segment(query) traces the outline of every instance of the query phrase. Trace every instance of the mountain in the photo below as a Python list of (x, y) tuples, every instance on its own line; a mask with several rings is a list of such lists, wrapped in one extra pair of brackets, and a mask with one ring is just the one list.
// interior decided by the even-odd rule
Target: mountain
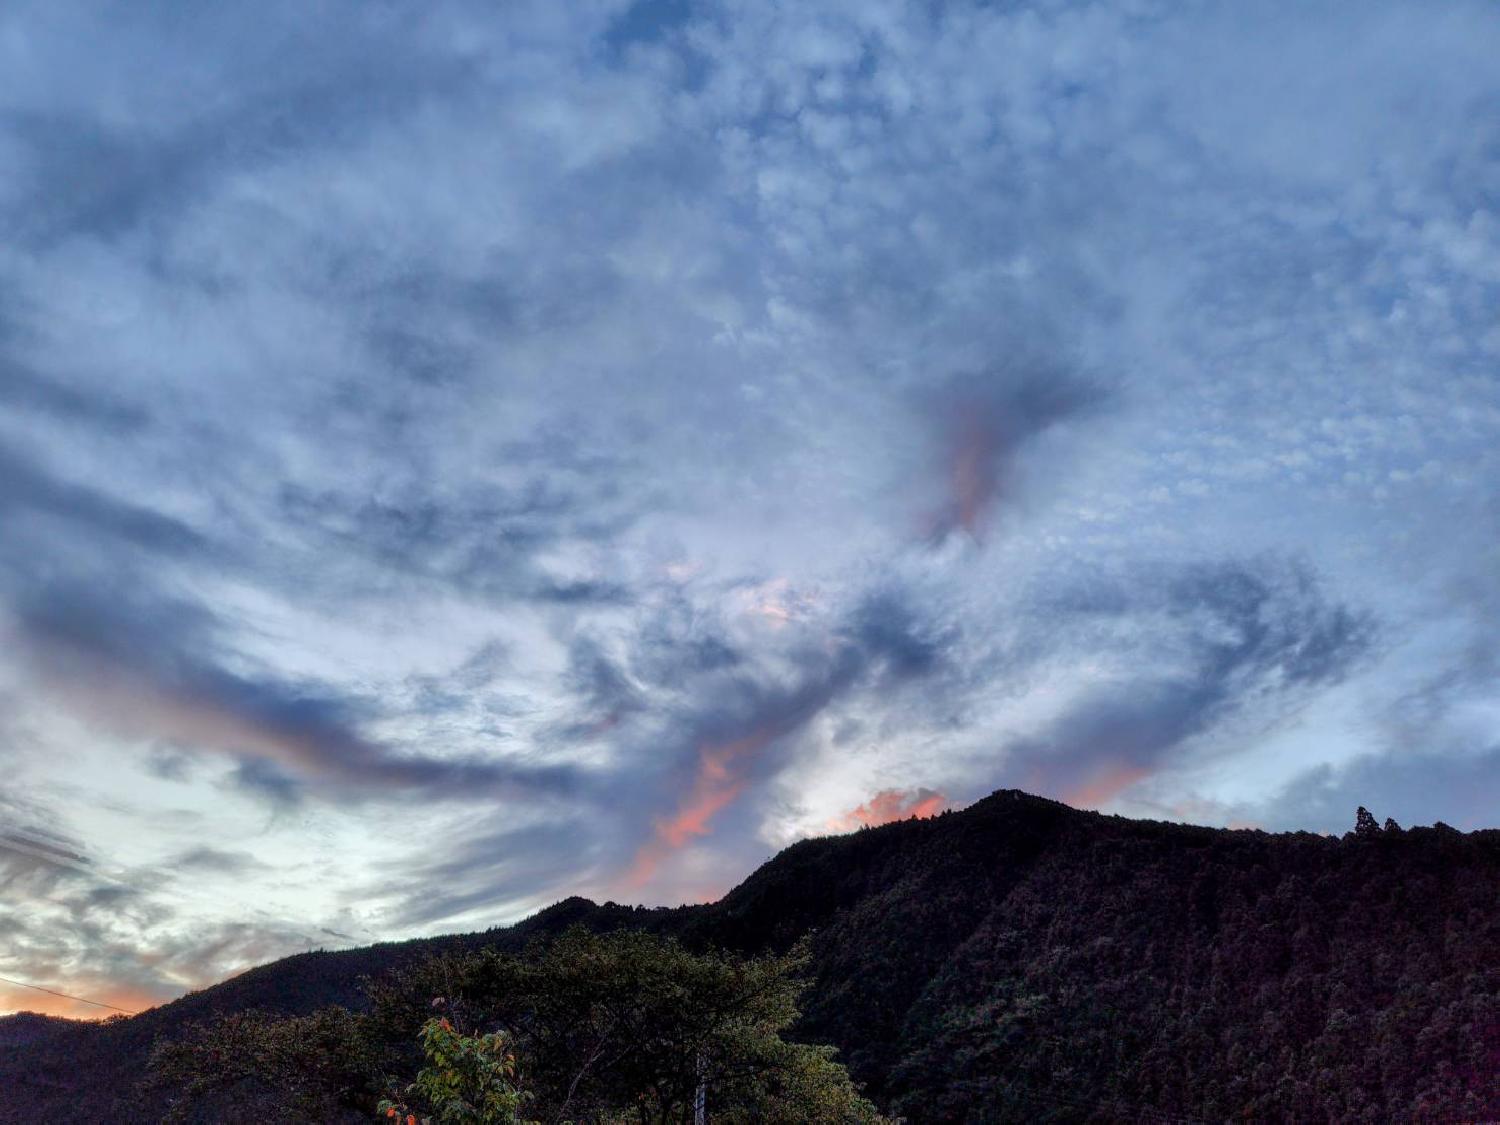
[(15, 1035), (0, 1024), (0, 1119), (53, 1122), (129, 1120), (124, 1104), (154, 1042), (212, 1014), (256, 1008), (292, 1014), (363, 1001), (359, 982), (444, 951), (499, 945), (511, 949), (576, 923), (598, 930), (631, 926), (746, 952), (783, 948), (811, 933), (814, 979), (799, 1031), (809, 1041), (833, 1043), (870, 1098), (912, 1121), (1143, 1121), (1147, 1120), (1444, 1121), (1500, 1118), (1500, 831), (1378, 827), (1362, 810), (1358, 830), (1342, 837), (1223, 830), (1105, 816), (1002, 790), (964, 811), (794, 844), (713, 905), (650, 910), (570, 898), (511, 928), (289, 957), (136, 1017)]

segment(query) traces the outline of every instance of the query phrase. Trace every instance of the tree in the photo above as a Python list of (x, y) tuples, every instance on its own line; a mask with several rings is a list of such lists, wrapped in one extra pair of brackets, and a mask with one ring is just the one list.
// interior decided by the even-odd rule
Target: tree
[(161, 1043), (153, 1050), (148, 1069), (148, 1084), (172, 1090), (167, 1120), (330, 1120), (364, 1090), (376, 1068), (376, 1054), (365, 1033), (364, 1019), (342, 1008), (330, 1007), (306, 1016), (287, 1018), (254, 1011), (230, 1014), (193, 1027), (180, 1039)]
[(196, 1029), (181, 1041), (160, 1047), (152, 1064), (157, 1082), (175, 1088), (178, 1114), (213, 1120), (335, 1120), (338, 1112), (374, 1110), (407, 1125), (509, 1125), (525, 1113), (544, 1121), (669, 1123), (691, 1121), (700, 1090), (709, 1121), (729, 1123), (858, 1123), (884, 1120), (856, 1089), (831, 1049), (783, 1039), (798, 1018), (808, 954), (805, 943), (784, 954), (746, 959), (721, 951), (692, 952), (676, 941), (629, 930), (599, 936), (577, 927), (519, 953), (485, 952), (433, 959), (369, 987), (370, 1011), (358, 1015), (337, 1008), (302, 1018), (229, 1017)]
[(544, 1117), (591, 1120), (624, 1109), (640, 1122), (691, 1121), (695, 1096), (702, 1084), (712, 1121), (854, 1122), (880, 1120), (872, 1105), (860, 1097), (830, 1049), (785, 1041), (781, 1034), (796, 1021), (808, 953), (803, 945), (784, 955), (744, 960), (722, 952), (692, 953), (675, 941), (629, 931), (600, 936), (577, 927), (520, 955), (489, 951), (460, 962), (432, 963), (392, 987), (376, 990), (374, 1019), (396, 1027), (406, 1023), (441, 987), (447, 1006), (466, 1022), (511, 1028)]
[(427, 1064), (401, 1095), (381, 1100), (377, 1111), (386, 1118), (397, 1119), (405, 1125), (447, 1125), (515, 1125), (522, 1120), (518, 1113), (527, 1096), (519, 1087), (516, 1058), (503, 1031), (475, 1036), (462, 1036), (448, 1019), (434, 1017), (424, 1023), (420, 1037)]

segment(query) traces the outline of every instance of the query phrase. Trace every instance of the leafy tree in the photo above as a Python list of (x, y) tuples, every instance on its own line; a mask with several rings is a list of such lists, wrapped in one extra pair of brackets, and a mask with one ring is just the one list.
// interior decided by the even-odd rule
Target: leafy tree
[(286, 1018), (255, 1011), (230, 1014), (192, 1028), (183, 1038), (157, 1045), (149, 1064), (151, 1084), (171, 1090), (167, 1120), (334, 1120), (340, 1108), (366, 1088), (377, 1057), (365, 1034), (364, 1019), (342, 1008), (330, 1007), (306, 1016)]
[[(199, 1027), (183, 1040), (158, 1048), (152, 1065), (156, 1081), (175, 1089), (178, 1113), (251, 1119), (333, 1119), (336, 1112), (376, 1108), (387, 1117), (433, 1125), (487, 1125), (520, 1121), (521, 1108), (547, 1121), (668, 1123), (691, 1121), (700, 1096), (715, 1122), (858, 1123), (884, 1120), (856, 1089), (831, 1049), (789, 1041), (782, 1036), (797, 1020), (809, 951), (804, 941), (787, 953), (747, 959), (722, 951), (692, 952), (677, 941), (630, 930), (598, 935), (576, 926), (519, 954), (490, 949), (474, 954), (436, 958), (369, 987), (370, 1011), (358, 1015), (335, 1009), (305, 1017), (230, 1016)], [(404, 1086), (384, 1076), (416, 1073)], [(522, 1091), (517, 1058), (525, 1060), (526, 1089)]]
[[(503, 1032), (468, 1037), (459, 1033), (448, 1019), (433, 1017), (422, 1026), (421, 1040), (427, 1064), (400, 1097), (382, 1099), (377, 1109), (386, 1118), (398, 1119), (409, 1125), (459, 1125), (514, 1125), (522, 1120), (518, 1113), (527, 1096), (518, 1086), (516, 1059)], [(417, 1107), (426, 1107), (430, 1112), (420, 1118), (407, 1102), (408, 1097)]]
[(468, 959), (435, 961), (374, 993), (374, 1022), (391, 1029), (409, 1024), (434, 992), (443, 991), (448, 1008), (461, 1020), (510, 1028), (535, 1084), (538, 1108), (556, 1119), (597, 1119), (625, 1108), (640, 1122), (689, 1120), (700, 1087), (714, 1120), (844, 1122), (880, 1120), (873, 1106), (860, 1097), (830, 1049), (785, 1041), (781, 1034), (796, 1021), (808, 955), (805, 942), (786, 954), (746, 960), (721, 952), (692, 953), (675, 941), (631, 931), (600, 936), (574, 926), (552, 942), (538, 943), (520, 955), (490, 950)]

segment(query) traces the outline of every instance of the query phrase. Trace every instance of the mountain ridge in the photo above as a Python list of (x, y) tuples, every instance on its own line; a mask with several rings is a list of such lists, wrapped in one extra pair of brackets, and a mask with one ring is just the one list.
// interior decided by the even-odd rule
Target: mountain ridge
[[(633, 927), (745, 952), (784, 949), (805, 935), (812, 941), (814, 978), (799, 1031), (811, 1041), (830, 1042), (874, 1098), (913, 1120), (1119, 1119), (1153, 1111), (1216, 1120), (1244, 1112), (1266, 1119), (1351, 1120), (1491, 1115), (1500, 1105), (1500, 831), (1362, 826), (1342, 837), (1210, 828), (1081, 811), (1016, 790), (999, 790), (964, 810), (799, 842), (778, 853), (714, 904), (645, 909), (571, 896), (510, 927), (338, 951), (294, 954), (133, 1018), (52, 1033), (17, 1047), (0, 1066), (0, 1113), (47, 1105), (57, 1120), (98, 1120), (117, 1110), (116, 1090), (138, 1075), (153, 1042), (214, 1014), (257, 1008), (297, 1015), (327, 1004), (360, 1005), (360, 977), (388, 974), (434, 953), (523, 945), (576, 924), (599, 930)], [(77, 1078), (79, 1058), (102, 1077), (88, 1083)], [(80, 1116), (59, 1103), (72, 1096)]]

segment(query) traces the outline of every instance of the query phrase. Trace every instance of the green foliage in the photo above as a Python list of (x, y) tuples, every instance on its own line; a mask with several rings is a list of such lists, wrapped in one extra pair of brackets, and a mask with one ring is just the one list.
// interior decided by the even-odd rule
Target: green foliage
[(167, 1110), (167, 1120), (185, 1120), (232, 1116), (241, 1120), (332, 1120), (338, 1108), (365, 1088), (376, 1058), (367, 1039), (362, 1018), (342, 1008), (327, 1008), (303, 1017), (280, 1018), (259, 1012), (234, 1013), (191, 1028), (185, 1037), (157, 1045), (149, 1064), (153, 1083), (174, 1092)]
[[(382, 1099), (377, 1108), (381, 1116), (407, 1121), (416, 1116), (425, 1125), (513, 1125), (521, 1120), (518, 1113), (527, 1096), (518, 1086), (517, 1063), (503, 1031), (467, 1037), (458, 1032), (446, 1018), (430, 1018), (423, 1026), (420, 1037), (427, 1063), (405, 1091), (405, 1097)], [(420, 1108), (414, 1112), (406, 1098)]]
[(677, 942), (630, 930), (601, 936), (575, 926), (553, 941), (536, 943), (521, 955), (490, 950), (470, 958), (437, 960), (372, 991), (374, 1024), (392, 1031), (409, 1024), (436, 991), (459, 1019), (509, 1027), (535, 1087), (538, 1110), (549, 1118), (595, 1120), (627, 1110), (642, 1122), (690, 1119), (694, 1095), (702, 1083), (716, 1121), (850, 1122), (879, 1120), (873, 1106), (860, 1097), (830, 1050), (785, 1041), (781, 1034), (796, 1021), (809, 956), (805, 943), (786, 954), (745, 960), (719, 951), (692, 953)]
[[(224, 1114), (332, 1119), (333, 1112), (374, 1106), (385, 1117), (442, 1125), (485, 1125), (518, 1122), (523, 1108), (547, 1121), (689, 1121), (701, 1087), (713, 1119), (720, 1122), (857, 1123), (882, 1121), (872, 1104), (860, 1096), (831, 1049), (787, 1041), (781, 1035), (796, 1021), (809, 953), (805, 942), (786, 953), (747, 959), (721, 951), (691, 952), (678, 942), (632, 930), (597, 936), (578, 926), (518, 953), (495, 950), (431, 960), (370, 987), (370, 1011), (358, 1015), (336, 1008), (305, 1017), (229, 1016), (198, 1028), (185, 1039), (158, 1048), (152, 1063), (156, 1082), (174, 1090), (176, 1111)], [(417, 1072), (404, 1086), (384, 1076)], [(412, 1039), (419, 1039), (422, 1058), (413, 1057)], [(400, 1092), (376, 1102), (380, 1090)]]

